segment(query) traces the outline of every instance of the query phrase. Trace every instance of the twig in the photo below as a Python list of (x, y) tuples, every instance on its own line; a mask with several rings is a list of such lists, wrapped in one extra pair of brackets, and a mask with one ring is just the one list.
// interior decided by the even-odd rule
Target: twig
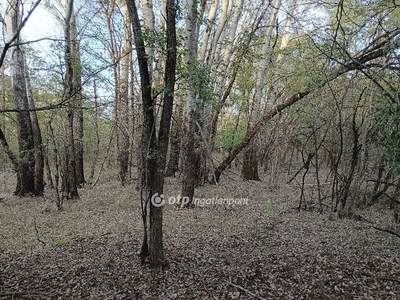
[(396, 237), (400, 238), (400, 234), (397, 233), (393, 231), (387, 229), (383, 229), (378, 227), (372, 226), (373, 228), (379, 231), (386, 232), (396, 236)]
[(45, 246), (46, 246), (46, 243), (42, 240), (41, 240), (39, 236), (39, 232), (36, 224), (36, 218), (34, 218), (33, 225), (34, 225), (35, 235), (37, 240)]
[(257, 299), (267, 300), (267, 299), (257, 295), (246, 289), (240, 286), (226, 280), (225, 281), (225, 282), (232, 286), (237, 288), (249, 294), (254, 297), (259, 298)]
[(398, 204), (400, 204), (400, 201), (397, 200), (390, 196), (385, 192), (382, 194), (384, 195), (388, 198), (390, 198), (388, 199)]

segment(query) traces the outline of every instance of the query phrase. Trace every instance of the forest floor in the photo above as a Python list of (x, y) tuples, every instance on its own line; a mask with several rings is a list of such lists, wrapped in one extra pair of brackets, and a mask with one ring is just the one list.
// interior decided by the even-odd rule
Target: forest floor
[[(169, 264), (165, 269), (149, 269), (147, 264), (141, 265), (138, 257), (142, 236), (139, 198), (134, 184), (123, 188), (114, 176), (103, 180), (95, 187), (80, 189), (81, 199), (64, 203), (64, 212), (56, 212), (54, 191), (48, 190), (45, 197), (20, 199), (10, 195), (13, 190), (0, 190), (0, 232), (0, 299), (299, 299), (400, 299), (400, 238), (374, 228), (387, 228), (392, 214), (384, 205), (357, 211), (358, 219), (340, 219), (330, 212), (330, 203), (325, 199), (323, 214), (319, 212), (312, 194), (307, 194), (306, 199), (309, 209), (298, 211), (300, 190), (298, 185), (285, 183), (289, 177), (286, 173), (275, 179), (264, 177), (262, 182), (244, 181), (238, 176), (239, 172), (228, 171), (219, 185), (196, 188), (196, 198), (248, 198), (248, 203), (232, 205), (208, 205), (185, 209), (166, 204), (164, 211), (164, 236), (165, 254)], [(168, 198), (179, 195), (179, 179), (168, 177), (164, 196)], [(7, 180), (14, 175), (9, 173), (0, 175)], [(314, 185), (312, 179), (307, 186)]]

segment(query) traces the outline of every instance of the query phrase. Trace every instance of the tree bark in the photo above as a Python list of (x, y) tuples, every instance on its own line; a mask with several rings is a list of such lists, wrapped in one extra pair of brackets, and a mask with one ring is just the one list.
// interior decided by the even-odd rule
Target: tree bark
[[(137, 56), (138, 60), (140, 79), (142, 109), (141, 120), (141, 130), (139, 164), (139, 179), (141, 199), (142, 217), (144, 230), (144, 234), (141, 252), (141, 258), (143, 264), (145, 259), (150, 253), (148, 242), (148, 235), (147, 212), (150, 201), (154, 193), (153, 186), (155, 179), (153, 169), (155, 165), (155, 154), (156, 138), (154, 133), (154, 129), (155, 122), (153, 100), (151, 85), (151, 80), (147, 61), (146, 57), (145, 46), (142, 36), (142, 31), (137, 9), (136, 5), (134, 0), (126, 1), (132, 25)], [(161, 247), (161, 261), (163, 258), (163, 248)]]
[[(175, 0), (166, 0), (166, 12), (167, 16), (166, 27), (167, 55), (164, 74), (164, 83), (163, 106), (158, 134), (157, 153), (157, 163), (154, 167), (156, 177), (154, 190), (162, 196), (163, 191), (165, 174), (164, 174), (169, 141), (169, 137), (173, 106), (175, 81), (177, 54), (177, 49), (176, 26), (175, 22), (176, 18), (176, 5)], [(151, 202), (150, 209), (150, 267), (157, 267), (164, 264), (163, 241), (163, 211), (162, 207), (154, 206)]]
[(24, 65), (27, 97), (28, 101), (28, 106), (30, 110), (30, 116), (32, 127), (33, 138), (35, 151), (34, 152), (35, 161), (34, 178), (34, 190), (33, 194), (37, 196), (43, 195), (45, 186), (44, 181), (44, 147), (42, 141), (42, 136), (40, 127), (35, 108), (34, 100), (31, 87), (30, 80), (26, 59), (24, 59)]
[[(198, 116), (198, 112), (193, 109), (189, 107), (186, 107), (186, 111), (183, 122), (182, 147), (183, 160), (182, 161), (182, 188), (181, 193), (182, 197), (186, 197), (190, 200), (186, 205), (190, 205), (194, 196), (195, 188), (199, 179), (200, 167), (199, 162), (200, 158), (199, 151), (195, 151), (199, 148), (199, 137), (196, 133), (196, 122), (199, 118)], [(186, 101), (190, 101), (189, 99)]]
[(73, 100), (73, 123), (74, 145), (76, 176), (76, 182), (79, 187), (83, 186), (86, 182), (84, 172), (84, 147), (83, 143), (84, 129), (83, 127), (84, 123), (83, 111), (82, 106), (83, 98), (82, 94), (81, 71), (80, 45), (78, 39), (76, 20), (76, 16), (74, 12), (72, 12), (70, 24), (70, 37), (71, 61), (73, 68), (73, 91), (74, 95)]
[[(257, 30), (267, 11), (269, 7), (269, 2), (264, 8), (262, 12), (259, 17), (254, 20), (251, 30), (246, 39), (244, 43), (240, 48), (236, 56), (236, 59), (233, 64), (232, 69), (231, 75), (227, 76), (227, 72), (224, 77), (230, 78), (228, 84), (219, 101), (215, 106), (214, 110), (215, 110), (208, 121), (208, 144), (213, 148), (216, 133), (218, 118), (220, 114), (221, 110), (225, 104), (233, 88), (235, 82), (243, 60), (248, 50)], [(224, 80), (221, 78), (217, 78), (217, 82), (218, 86), (216, 86), (217, 95), (221, 94), (224, 87)], [(233, 52), (226, 56), (232, 58)], [(224, 64), (228, 65), (228, 61), (226, 59)], [(239, 14), (238, 12), (236, 18), (239, 18)], [(226, 68), (226, 72), (229, 70)]]
[(125, 185), (128, 179), (130, 154), (129, 151), (130, 146), (128, 126), (129, 122), (128, 114), (129, 110), (129, 82), (130, 60), (130, 52), (132, 51), (131, 42), (131, 35), (129, 15), (127, 13), (125, 16), (126, 27), (124, 48), (122, 53), (120, 77), (119, 82), (119, 99), (116, 100), (118, 113), (117, 111), (118, 118), (116, 119), (117, 125), (118, 151), (119, 175), (122, 185)]
[(10, 148), (5, 136), (1, 128), (0, 129), (0, 142), (5, 152), (11, 161), (16, 172), (17, 170), (18, 172), (18, 167), (19, 165), (17, 157), (15, 155)]
[(200, 137), (197, 133), (200, 125), (200, 101), (198, 93), (196, 91), (196, 82), (194, 81), (197, 61), (197, 44), (196, 27), (197, 19), (194, 13), (197, 9), (197, 1), (193, 0), (187, 0), (184, 5), (187, 13), (186, 17), (185, 32), (185, 46), (187, 50), (185, 57), (185, 62), (187, 70), (187, 75), (185, 84), (186, 104), (183, 124), (182, 147), (183, 162), (182, 167), (183, 174), (182, 181), (182, 197), (186, 197), (190, 200), (186, 205), (190, 205), (194, 195), (194, 190), (198, 181), (198, 173), (200, 173), (200, 167), (199, 163), (200, 159), (199, 142)]
[(65, 27), (65, 59), (66, 71), (64, 85), (64, 93), (67, 105), (67, 113), (65, 127), (65, 143), (63, 167), (62, 186), (62, 196), (63, 200), (68, 199), (75, 199), (79, 198), (78, 187), (76, 172), (75, 148), (74, 133), (74, 114), (73, 101), (75, 97), (74, 82), (74, 62), (71, 50), (71, 20), (73, 13), (74, 0), (68, 0)]
[[(155, 34), (155, 18), (153, 8), (153, 0), (140, 0), (140, 6), (142, 13), (142, 20), (143, 24), (144, 32), (146, 32), (149, 37), (150, 35), (150, 39), (153, 39)], [(149, 46), (145, 45), (145, 51), (147, 55), (148, 66), (150, 79), (152, 82), (153, 76), (153, 64), (155, 57), (155, 46), (154, 48), (151, 42)]]
[[(219, 0), (212, 0), (208, 13), (207, 17), (206, 26), (204, 33), (202, 37), (201, 47), (199, 51), (199, 61), (206, 63), (206, 57), (210, 42), (210, 37), (213, 31), (214, 23), (216, 18), (218, 6), (219, 4)], [(195, 33), (197, 34), (197, 29)]]
[(249, 143), (250, 145), (246, 150), (243, 157), (242, 174), (243, 178), (247, 180), (261, 181), (258, 174), (258, 154), (257, 145), (254, 144), (254, 140)]
[(24, 55), (20, 45), (18, 45), (19, 41), (19, 36), (18, 36), (20, 24), (19, 10), (20, 0), (10, 0), (7, 9), (6, 15), (7, 23), (8, 36), (10, 40), (15, 39), (16, 45), (10, 49), (10, 72), (12, 83), (14, 105), (17, 112), (16, 116), (18, 127), (18, 137), (19, 153), (17, 173), (17, 185), (14, 193), (19, 196), (24, 196), (27, 194), (35, 194), (35, 159), (34, 155), (35, 151), (35, 146), (33, 136), (32, 126), (29, 109), (25, 73), (25, 68)]
[[(269, 59), (268, 51), (270, 48), (270, 43), (278, 12), (281, 4), (281, 0), (275, 0), (270, 18), (264, 37), (264, 42), (261, 54), (262, 58), (259, 65), (257, 76), (257, 80), (252, 108), (249, 115), (248, 126), (248, 131), (251, 130), (258, 118), (258, 115), (261, 107), (261, 103), (264, 95), (265, 83), (265, 76)], [(242, 169), (242, 175), (244, 179), (260, 181), (258, 170), (258, 147), (254, 138), (249, 144), (248, 148), (244, 154)]]
[(183, 112), (183, 109), (181, 105), (178, 105), (175, 117), (171, 127), (170, 138), (170, 146), (169, 157), (167, 166), (165, 176), (174, 176), (179, 169), (179, 163), (181, 148), (181, 124), (182, 126), (181, 120)]
[[(176, 31), (175, 27), (176, 9), (174, 0), (167, 0), (166, 4), (167, 20), (167, 55), (164, 78), (165, 78), (164, 89), (163, 106), (158, 135), (158, 140), (155, 133), (156, 127), (154, 113), (155, 99), (153, 99), (151, 85), (151, 80), (148, 62), (137, 9), (135, 1), (129, 0), (127, 4), (132, 24), (139, 66), (140, 79), (142, 99), (142, 112), (143, 120), (141, 138), (141, 159), (140, 182), (141, 194), (142, 214), (144, 230), (144, 235), (141, 253), (142, 263), (148, 254), (150, 257), (150, 267), (157, 267), (162, 266), (165, 262), (163, 246), (163, 207), (156, 205), (151, 201), (155, 197), (162, 197), (164, 182), (164, 177), (165, 163), (168, 146), (170, 126), (173, 106), (173, 96), (175, 81), (176, 57)], [(147, 227), (147, 208), (150, 204), (150, 242), (148, 246)]]

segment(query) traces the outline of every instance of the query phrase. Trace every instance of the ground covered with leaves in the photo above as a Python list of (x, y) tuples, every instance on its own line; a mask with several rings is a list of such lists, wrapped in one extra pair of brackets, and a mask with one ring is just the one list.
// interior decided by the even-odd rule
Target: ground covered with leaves
[[(261, 182), (244, 182), (238, 176), (228, 175), (220, 185), (200, 187), (196, 191), (196, 198), (247, 198), (249, 203), (241, 205), (213, 205), (184, 209), (171, 205), (165, 205), (164, 232), (165, 255), (169, 263), (164, 269), (152, 269), (140, 264), (139, 253), (142, 234), (139, 199), (134, 185), (122, 187), (112, 179), (93, 188), (81, 189), (81, 200), (66, 202), (64, 212), (57, 212), (51, 190), (47, 191), (46, 196), (38, 199), (21, 199), (9, 196), (0, 201), (0, 299), (400, 299), (400, 238), (373, 227), (388, 228), (390, 212), (384, 205), (356, 212), (359, 217), (355, 219), (339, 219), (329, 209), (330, 203), (324, 203), (324, 213), (315, 209), (297, 211), (300, 189), (294, 184), (286, 184), (284, 176), (280, 182), (265, 179)], [(179, 195), (179, 179), (168, 179), (165, 194), (166, 198)], [(313, 208), (313, 199), (307, 198), (309, 208)]]

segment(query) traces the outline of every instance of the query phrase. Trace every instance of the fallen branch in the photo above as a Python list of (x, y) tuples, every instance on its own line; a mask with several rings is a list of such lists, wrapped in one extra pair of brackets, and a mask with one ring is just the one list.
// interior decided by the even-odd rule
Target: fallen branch
[(288, 107), (302, 99), (311, 92), (308, 90), (303, 92), (297, 93), (288, 98), (285, 102), (277, 106), (265, 113), (247, 133), (243, 139), (236, 147), (229, 156), (225, 158), (223, 162), (216, 168), (215, 172), (215, 176), (216, 182), (219, 182), (220, 177), (222, 173), (231, 163), (236, 157), (250, 142), (253, 138), (268, 121)]
[(46, 243), (42, 240), (40, 239), (39, 234), (39, 233), (36, 222), (36, 218), (34, 218), (33, 224), (34, 226), (35, 234), (37, 241), (38, 241), (44, 245), (45, 247), (46, 245)]
[(379, 231), (380, 231), (384, 232), (389, 233), (396, 236), (396, 237), (400, 238), (400, 234), (397, 233), (393, 231), (387, 229), (383, 229), (378, 227), (372, 226), (373, 228)]
[(383, 195), (387, 197), (387, 198), (395, 203), (399, 204), (400, 206), (400, 201), (395, 199), (387, 194), (387, 193), (384, 192)]
[(231, 282), (225, 280), (225, 282), (232, 286), (237, 288), (245, 292), (254, 297), (259, 298), (257, 299), (267, 300), (267, 299), (257, 295), (246, 289), (242, 287)]

